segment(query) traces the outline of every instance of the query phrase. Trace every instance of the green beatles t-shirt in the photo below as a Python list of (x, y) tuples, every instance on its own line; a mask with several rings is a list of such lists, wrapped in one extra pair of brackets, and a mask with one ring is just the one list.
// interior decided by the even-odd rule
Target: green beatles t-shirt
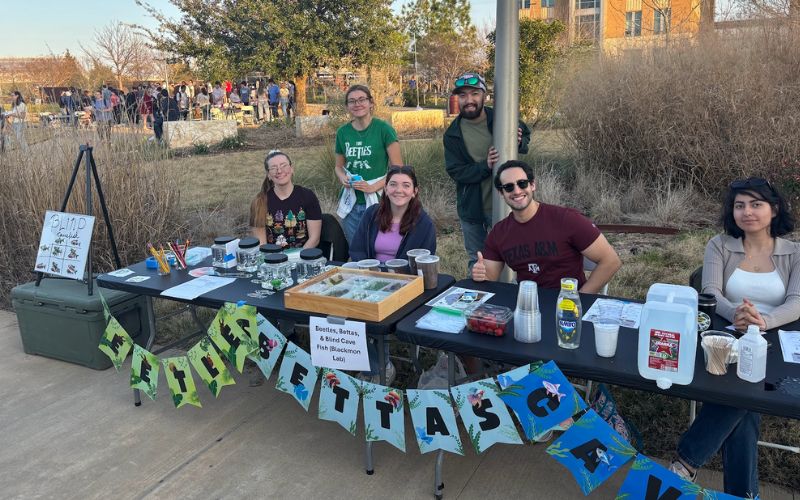
[[(370, 125), (364, 131), (358, 131), (349, 123), (342, 126), (337, 130), (336, 136), (335, 153), (345, 156), (345, 169), (352, 174), (357, 174), (367, 181), (382, 177), (386, 174), (389, 160), (386, 150), (388, 146), (398, 140), (395, 130), (386, 122), (377, 118), (372, 118)], [(364, 192), (356, 190), (357, 204), (365, 204)]]

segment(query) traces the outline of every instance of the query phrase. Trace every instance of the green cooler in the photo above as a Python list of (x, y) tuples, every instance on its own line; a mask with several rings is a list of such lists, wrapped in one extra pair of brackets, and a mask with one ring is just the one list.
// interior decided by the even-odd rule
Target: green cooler
[(43, 278), (38, 288), (34, 282), (22, 284), (12, 289), (12, 303), (17, 315), (24, 352), (54, 358), (101, 370), (112, 366), (110, 359), (97, 348), (105, 329), (105, 321), (99, 293), (102, 291), (112, 313), (136, 343), (143, 345), (149, 336), (145, 297), (139, 295), (98, 287), (95, 281), (92, 296), (88, 295), (87, 284), (75, 280)]

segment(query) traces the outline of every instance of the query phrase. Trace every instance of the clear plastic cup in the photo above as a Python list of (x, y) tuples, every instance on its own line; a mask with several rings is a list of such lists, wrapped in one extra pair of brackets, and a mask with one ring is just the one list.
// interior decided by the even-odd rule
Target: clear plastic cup
[(595, 344), (597, 356), (609, 358), (615, 356), (618, 340), (618, 335), (620, 323), (618, 318), (606, 316), (602, 316), (594, 321)]
[(359, 269), (365, 270), (376, 271), (380, 271), (380, 261), (376, 259), (365, 259), (358, 261), (357, 265)]
[(701, 334), (701, 346), (703, 351), (706, 370), (713, 375), (723, 375), (727, 373), (727, 367), (733, 360), (733, 349), (736, 338), (727, 332), (708, 330)]

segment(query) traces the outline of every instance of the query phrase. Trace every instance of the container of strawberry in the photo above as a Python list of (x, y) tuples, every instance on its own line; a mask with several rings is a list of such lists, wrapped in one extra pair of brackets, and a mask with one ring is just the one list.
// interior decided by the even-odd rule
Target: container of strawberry
[(498, 337), (505, 335), (509, 323), (513, 317), (513, 311), (507, 307), (503, 306), (488, 304), (481, 304), (467, 312), (467, 328), (474, 332)]

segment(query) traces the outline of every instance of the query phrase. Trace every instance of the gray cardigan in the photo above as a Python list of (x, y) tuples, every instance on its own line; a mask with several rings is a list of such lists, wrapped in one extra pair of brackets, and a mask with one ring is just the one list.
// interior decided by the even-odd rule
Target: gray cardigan
[[(723, 234), (713, 237), (708, 243), (705, 251), (702, 278), (702, 292), (713, 293), (717, 300), (717, 314), (733, 322), (735, 310), (739, 304), (733, 304), (725, 298), (725, 287), (730, 277), (745, 257), (742, 239)], [(768, 314), (761, 314), (769, 330), (800, 318), (800, 244), (781, 238), (776, 238), (772, 258), (775, 267), (786, 288), (785, 302)]]

